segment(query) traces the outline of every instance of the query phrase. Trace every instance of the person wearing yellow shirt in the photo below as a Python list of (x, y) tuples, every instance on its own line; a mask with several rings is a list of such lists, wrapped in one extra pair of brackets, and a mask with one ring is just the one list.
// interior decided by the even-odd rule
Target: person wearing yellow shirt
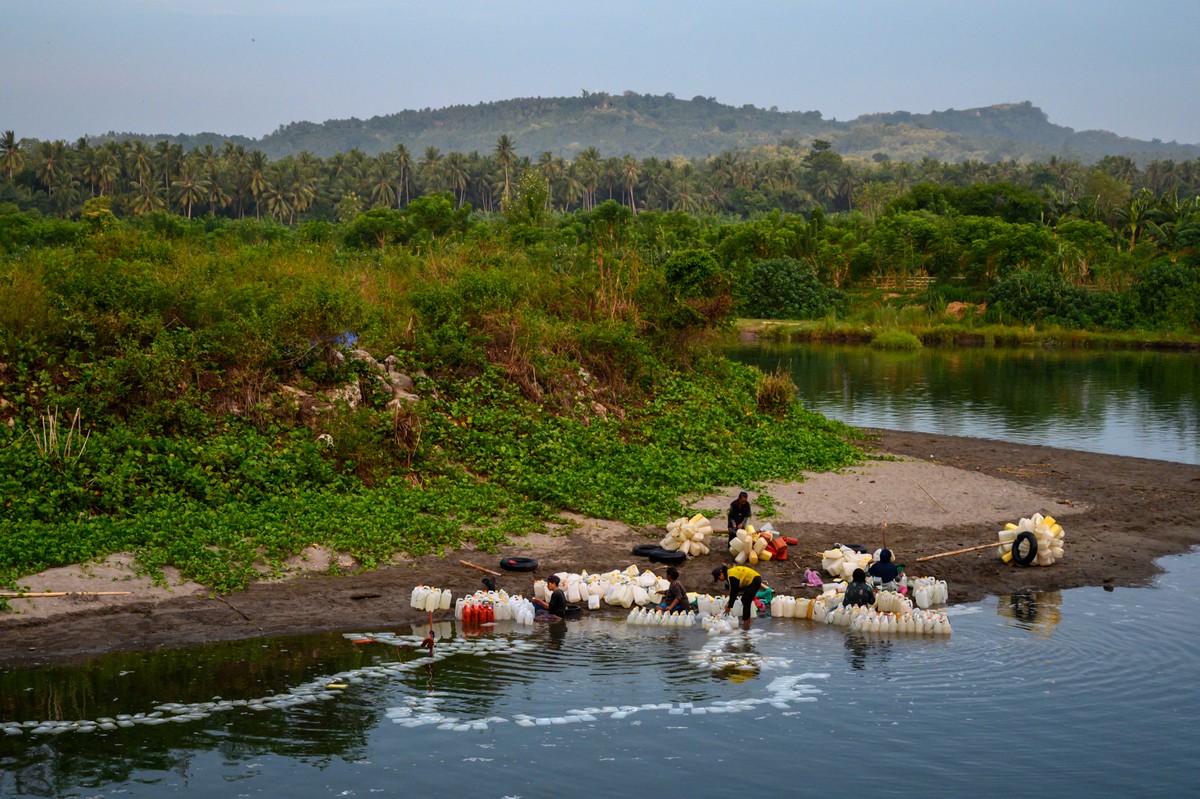
[(740, 596), (742, 601), (742, 620), (744, 625), (749, 623), (752, 604), (763, 584), (761, 575), (748, 567), (740, 565), (728, 566), (721, 565), (712, 570), (714, 582), (726, 581), (730, 592), (725, 611), (729, 612), (733, 604)]

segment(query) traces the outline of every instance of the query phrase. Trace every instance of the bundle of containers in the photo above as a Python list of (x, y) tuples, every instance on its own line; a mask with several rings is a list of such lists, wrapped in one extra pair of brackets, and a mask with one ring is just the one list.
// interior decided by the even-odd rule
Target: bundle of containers
[[(624, 570), (616, 570), (601, 574), (590, 574), (586, 571), (578, 574), (562, 572), (558, 574), (568, 603), (575, 604), (586, 604), (589, 609), (598, 610), (601, 600), (610, 605), (626, 608), (661, 602), (663, 593), (669, 588), (669, 582), (648, 569), (644, 571), (632, 564)], [(549, 592), (544, 580), (536, 580), (534, 586), (535, 597), (545, 600), (549, 600)]]
[(467, 624), (479, 624), (491, 622), (511, 620), (522, 625), (533, 625), (536, 610), (531, 601), (519, 595), (510, 595), (504, 591), (484, 591), (480, 590), (469, 596), (458, 599), (455, 604), (455, 618)]
[[(714, 596), (706, 594), (696, 596), (696, 603), (697, 611), (702, 615), (717, 617), (725, 615), (725, 607), (728, 600), (727, 596)], [(741, 599), (739, 598), (733, 604), (728, 615), (740, 618), (742, 609)], [(751, 606), (751, 617), (756, 618), (758, 613), (756, 604)]]
[(690, 627), (694, 626), (696, 614), (691, 612), (675, 611), (668, 613), (658, 609), (633, 608), (626, 619), (626, 624), (635, 625), (677, 627)]
[(1064, 554), (1064, 530), (1053, 517), (1035, 514), (1031, 517), (1021, 519), (1018, 524), (1008, 523), (998, 534), (999, 544), (998, 553), (1004, 563), (1013, 564), (1012, 548), (1016, 537), (1023, 532), (1031, 532), (1037, 540), (1037, 556), (1031, 565), (1046, 566), (1051, 565)]
[(833, 576), (850, 580), (855, 570), (860, 568), (865, 571), (873, 559), (869, 553), (859, 553), (844, 545), (836, 545), (831, 549), (823, 552), (822, 569)]
[(413, 588), (410, 598), (410, 606), (418, 610), (430, 612), (450, 609), (452, 601), (452, 595), (449, 589), (440, 589), (422, 585), (419, 585)]
[(754, 565), (761, 561), (770, 561), (774, 554), (768, 547), (776, 533), (768, 522), (758, 529), (751, 525), (737, 531), (735, 537), (729, 540), (729, 551), (737, 564), (747, 564)]
[(949, 620), (943, 611), (927, 611), (917, 608), (903, 614), (880, 612), (873, 608), (860, 606), (840, 606), (822, 614), (824, 623), (864, 632), (945, 635), (950, 635), (952, 631)]
[(667, 535), (660, 541), (661, 548), (673, 551), (680, 551), (690, 557), (709, 554), (708, 539), (713, 532), (711, 522), (701, 514), (697, 514), (689, 519), (682, 517), (666, 524)]

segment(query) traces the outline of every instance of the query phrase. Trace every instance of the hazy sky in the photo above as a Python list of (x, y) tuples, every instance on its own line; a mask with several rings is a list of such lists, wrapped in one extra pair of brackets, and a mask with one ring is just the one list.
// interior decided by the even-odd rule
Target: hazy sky
[(260, 137), (289, 122), (371, 117), (406, 110), (534, 96), (576, 96), (581, 90), (714, 97), (722, 103), (793, 111), (816, 110), (840, 120), (880, 111), (925, 112), (1029, 100), (1049, 114), (1050, 121), (1079, 130), (1102, 129), (1137, 138), (1200, 144), (1200, 3), (1195, 0), (822, 0), (736, 0), (547, 2), (344, 0), (6, 0), (0, 8), (0, 128), (24, 137), (68, 139), (115, 130), (142, 133), (219, 133)]

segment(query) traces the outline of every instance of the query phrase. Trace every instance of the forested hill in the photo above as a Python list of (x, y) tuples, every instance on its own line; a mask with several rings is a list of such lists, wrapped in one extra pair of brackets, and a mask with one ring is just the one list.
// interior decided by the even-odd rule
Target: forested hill
[(704, 157), (726, 151), (773, 145), (790, 140), (804, 147), (815, 138), (827, 139), (844, 157), (918, 161), (926, 157), (946, 162), (1015, 160), (1037, 161), (1051, 156), (1088, 163), (1107, 155), (1124, 155), (1141, 164), (1156, 159), (1188, 160), (1200, 156), (1200, 145), (1138, 140), (1103, 131), (1078, 131), (1051, 123), (1045, 112), (1028, 102), (919, 114), (899, 112), (866, 115), (850, 121), (825, 120), (819, 111), (788, 112), (747, 106), (736, 107), (698, 96), (689, 100), (628, 92), (621, 95), (585, 92), (580, 97), (519, 99), (435, 109), (412, 110), (370, 118), (291, 123), (260, 139), (212, 133), (172, 136), (110, 133), (97, 140), (119, 139), (169, 140), (188, 149), (230, 141), (277, 158), (305, 151), (324, 158), (355, 148), (371, 156), (403, 143), (415, 154), (433, 146), (443, 152), (490, 152), (502, 133), (514, 138), (519, 155), (534, 157), (546, 151), (570, 159), (583, 148), (594, 147), (604, 155)]

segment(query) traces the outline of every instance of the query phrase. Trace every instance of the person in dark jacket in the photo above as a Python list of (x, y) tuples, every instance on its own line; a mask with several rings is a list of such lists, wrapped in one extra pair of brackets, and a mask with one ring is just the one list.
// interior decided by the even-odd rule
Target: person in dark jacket
[(727, 522), (729, 540), (733, 539), (738, 529), (744, 529), (751, 514), (751, 507), (747, 492), (742, 491), (739, 495), (730, 505)]
[(546, 601), (536, 597), (531, 600), (537, 609), (535, 617), (535, 621), (557, 621), (565, 618), (567, 606), (565, 593), (560, 586), (560, 578), (555, 573), (545, 579), (547, 588), (550, 592), (550, 599)]
[(871, 564), (866, 573), (872, 578), (873, 584), (880, 590), (896, 590), (896, 581), (900, 570), (893, 562), (893, 554), (888, 548), (882, 548), (879, 554), (879, 560)]
[(726, 580), (729, 590), (729, 597), (725, 609), (727, 613), (732, 609), (733, 604), (740, 596), (742, 603), (742, 620), (745, 625), (749, 623), (752, 604), (763, 584), (761, 575), (752, 569), (738, 564), (730, 567), (718, 566), (712, 570), (714, 582)]
[(679, 572), (674, 566), (667, 568), (666, 575), (670, 583), (660, 606), (665, 612), (685, 612), (691, 610), (691, 605), (684, 587), (679, 579)]
[(855, 606), (874, 606), (875, 596), (873, 589), (866, 583), (866, 573), (861, 569), (856, 569), (853, 573), (851, 582), (847, 588), (842, 603), (844, 607)]

